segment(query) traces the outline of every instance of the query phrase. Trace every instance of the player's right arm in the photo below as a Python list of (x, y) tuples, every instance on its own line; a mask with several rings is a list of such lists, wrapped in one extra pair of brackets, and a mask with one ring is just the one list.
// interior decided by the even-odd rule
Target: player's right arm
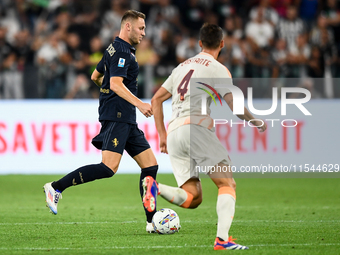
[(170, 98), (172, 95), (163, 87), (161, 87), (156, 93), (151, 100), (152, 110), (153, 110), (156, 128), (160, 138), (160, 148), (162, 153), (168, 153), (167, 148), (167, 134), (164, 122), (163, 105), (162, 107), (163, 102)]
[(152, 110), (151, 105), (147, 103), (142, 102), (141, 100), (131, 93), (129, 89), (124, 85), (123, 81), (124, 77), (122, 77), (115, 76), (110, 78), (110, 89), (114, 92), (120, 97), (124, 99), (139, 109), (141, 113), (147, 117), (151, 117), (153, 113)]
[(91, 80), (99, 87), (101, 87), (103, 82), (104, 74), (101, 73), (96, 70), (98, 69), (95, 69), (92, 74), (91, 76)]
[(105, 69), (104, 68), (104, 62), (103, 57), (100, 62), (97, 64), (96, 68), (93, 72), (91, 76), (91, 80), (99, 87), (101, 87), (103, 82)]
[[(258, 120), (254, 120), (255, 119), (253, 115), (250, 113), (246, 107), (244, 107), (244, 114), (242, 115), (237, 115), (237, 117), (243, 120), (249, 121), (252, 120), (251, 123), (255, 126), (257, 126), (260, 132), (264, 132), (266, 130), (267, 126), (265, 122), (263, 120), (263, 124), (262, 126), (262, 122)], [(232, 93), (226, 93), (223, 98), (226, 102), (231, 110), (232, 112), (233, 110), (233, 97)]]

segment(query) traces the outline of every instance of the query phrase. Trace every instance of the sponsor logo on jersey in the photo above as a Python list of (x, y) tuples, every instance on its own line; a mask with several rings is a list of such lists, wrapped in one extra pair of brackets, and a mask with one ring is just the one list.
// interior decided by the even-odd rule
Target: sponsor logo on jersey
[[(207, 84), (200, 82), (196, 82), (198, 83), (205, 86), (211, 90), (212, 92), (213, 90), (213, 92), (219, 100), (222, 107), (221, 95), (220, 97), (220, 95), (214, 88)], [(207, 90), (203, 88), (197, 87), (199, 89), (204, 91), (208, 94), (209, 94), (213, 101), (214, 101), (215, 105), (217, 105), (215, 98), (212, 93), (211, 93)]]
[(110, 89), (106, 89), (100, 88), (100, 92), (103, 93), (104, 93), (108, 94), (110, 91)]

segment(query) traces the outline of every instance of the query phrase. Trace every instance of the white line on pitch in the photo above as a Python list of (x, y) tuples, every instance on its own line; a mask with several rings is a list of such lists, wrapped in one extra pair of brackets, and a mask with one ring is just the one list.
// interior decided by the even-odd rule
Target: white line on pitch
[[(125, 221), (121, 222), (33, 222), (11, 223), (0, 223), (0, 227), (2, 225), (51, 225), (55, 224), (66, 225), (96, 224), (123, 224), (140, 223), (144, 223), (144, 221)], [(340, 221), (340, 220), (318, 220), (314, 221), (296, 220), (235, 220), (232, 222), (237, 223), (250, 223), (254, 222), (254, 223), (258, 222), (275, 223), (339, 223)], [(180, 222), (189, 223), (193, 223), (191, 222), (200, 223), (210, 223), (213, 221), (198, 221), (184, 220)]]
[[(123, 246), (101, 247), (48, 247), (44, 248), (40, 247), (24, 247), (20, 248), (10, 247), (11, 248), (4, 247), (0, 247), (0, 250), (73, 250), (94, 249), (98, 250), (101, 249), (167, 249), (172, 248), (170, 249), (177, 248), (205, 248), (212, 247), (212, 245), (185, 245), (181, 246), (129, 246), (127, 247)], [(306, 243), (302, 244), (263, 244), (247, 245), (250, 247), (262, 247), (289, 246), (340, 246), (340, 243)]]
[(28, 223), (30, 222), (16, 223), (0, 223), (0, 225), (51, 225), (55, 224), (66, 225), (75, 225), (80, 224), (78, 225), (85, 224), (121, 224), (138, 223), (142, 223), (142, 221), (126, 221), (122, 222), (36, 222)]

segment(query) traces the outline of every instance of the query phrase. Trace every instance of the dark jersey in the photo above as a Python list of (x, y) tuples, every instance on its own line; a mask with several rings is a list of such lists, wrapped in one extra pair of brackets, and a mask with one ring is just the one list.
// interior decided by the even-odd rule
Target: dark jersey
[(103, 56), (96, 68), (98, 72), (104, 74), (104, 77), (102, 85), (100, 89), (99, 106), (99, 121), (106, 120), (136, 124), (136, 107), (131, 104), (127, 101), (120, 97), (110, 89), (110, 77), (123, 77), (123, 84), (130, 90), (132, 94), (137, 95), (137, 77), (139, 72), (139, 68), (135, 54), (135, 48), (125, 41), (117, 37), (116, 37), (113, 43), (110, 44), (105, 51)]

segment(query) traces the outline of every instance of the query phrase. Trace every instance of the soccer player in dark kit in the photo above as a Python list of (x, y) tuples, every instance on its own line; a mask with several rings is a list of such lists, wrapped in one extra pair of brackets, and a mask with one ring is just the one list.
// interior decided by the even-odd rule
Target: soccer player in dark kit
[[(53, 214), (57, 214), (57, 206), (62, 192), (68, 187), (85, 183), (99, 179), (111, 177), (117, 172), (124, 148), (141, 168), (140, 183), (140, 195), (143, 196), (144, 190), (141, 182), (145, 177), (150, 175), (156, 178), (158, 167), (156, 159), (142, 131), (138, 129), (136, 121), (136, 106), (145, 117), (151, 117), (153, 113), (150, 104), (142, 102), (137, 96), (137, 78), (139, 71), (134, 45), (139, 44), (145, 35), (145, 14), (133, 10), (129, 10), (122, 16), (120, 34), (107, 48), (101, 60), (92, 74), (91, 78), (100, 88), (99, 120), (101, 124), (101, 129), (99, 134), (93, 138), (92, 143), (96, 148), (102, 150), (102, 162), (99, 164), (88, 165), (81, 167), (65, 176), (57, 181), (45, 184), (44, 189), (47, 204)], [(145, 210), (147, 220), (146, 231), (150, 233), (154, 231), (151, 223), (153, 214)]]

